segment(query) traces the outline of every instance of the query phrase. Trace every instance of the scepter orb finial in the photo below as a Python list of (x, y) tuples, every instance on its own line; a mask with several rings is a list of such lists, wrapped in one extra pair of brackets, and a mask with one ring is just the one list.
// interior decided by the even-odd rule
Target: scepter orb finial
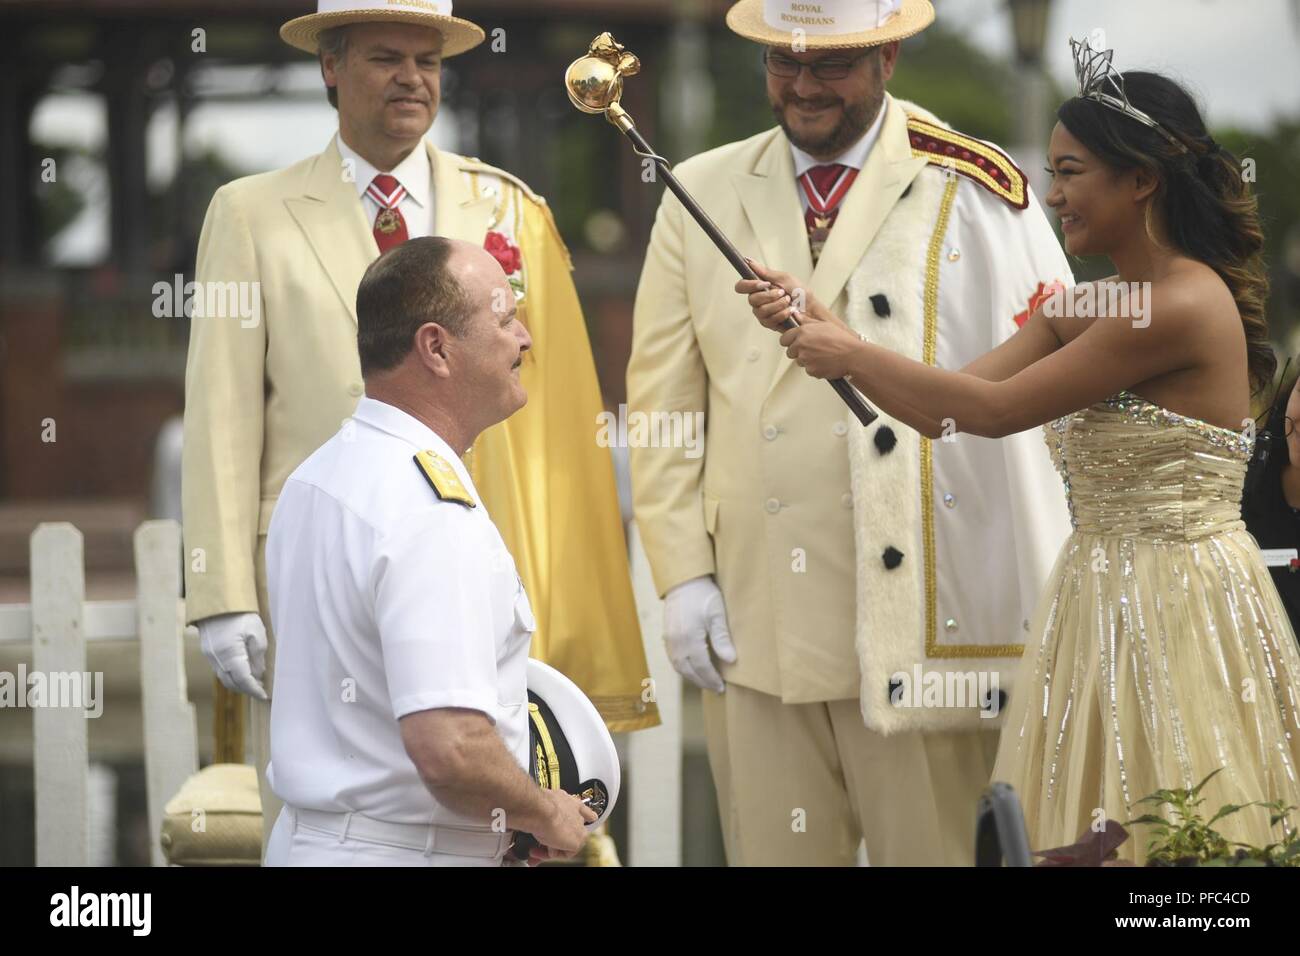
[(639, 73), (640, 65), (638, 58), (616, 41), (609, 32), (603, 32), (593, 40), (586, 54), (572, 62), (565, 72), (566, 89), (573, 106), (584, 112), (594, 114), (603, 113), (619, 103), (622, 93), (623, 77)]

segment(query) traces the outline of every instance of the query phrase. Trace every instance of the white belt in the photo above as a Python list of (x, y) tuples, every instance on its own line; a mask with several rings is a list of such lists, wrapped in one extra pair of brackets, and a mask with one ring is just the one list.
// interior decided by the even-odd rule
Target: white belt
[(427, 855), (434, 853), (489, 859), (501, 856), (511, 847), (514, 831), (497, 832), (484, 828), (423, 824), (404, 824), (381, 821), (353, 812), (333, 812), (285, 807), (293, 816), (295, 828), (304, 827), (337, 836), (340, 841), (351, 840), (423, 851)]

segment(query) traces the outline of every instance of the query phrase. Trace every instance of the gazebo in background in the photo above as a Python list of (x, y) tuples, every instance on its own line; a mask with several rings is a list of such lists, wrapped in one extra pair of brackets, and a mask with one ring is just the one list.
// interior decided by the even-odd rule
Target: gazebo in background
[[(190, 156), (181, 146), (189, 116), (206, 103), (323, 102), (323, 87), (306, 90), (286, 82), (290, 67), (312, 61), (278, 40), (279, 24), (314, 7), (303, 0), (12, 0), (0, 5), (0, 56), (6, 64), (6, 82), (0, 85), (0, 180), (7, 190), (0, 241), (0, 498), (135, 496), (147, 489), (153, 441), (163, 421), (180, 411), (186, 323), (152, 315), (153, 284), (192, 274), (199, 229), (210, 194), (225, 179), (262, 170), (225, 166), (220, 153)], [(483, 25), (490, 41), (445, 66), (442, 116), (453, 113), (460, 140), (453, 148), (511, 170), (549, 199), (572, 250), (607, 400), (620, 402), (630, 335), (630, 302), (659, 190), (639, 181), (640, 165), (614, 132), (573, 110), (563, 93), (562, 71), (599, 30), (610, 29), (642, 57), (646, 72), (627, 90), (627, 102), (651, 137), (684, 155), (699, 148), (713, 95), (709, 83), (707, 32), (719, 32), (727, 0), (550, 0), (457, 0), (455, 11)], [(106, 133), (97, 191), (106, 193), (109, 243), (102, 261), (61, 269), (50, 262), (47, 239), (76, 193), (66, 183), (73, 157), (61, 157), (31, 140), (31, 119), (44, 96), (73, 91), (102, 99)], [(165, 188), (149, 187), (149, 123), (160, 109), (174, 109), (178, 168)], [(40, 421), (57, 422), (58, 442), (41, 441)], [(504, 38), (505, 52), (492, 51), (493, 35)], [(62, 181), (47, 182), (50, 158)], [(324, 144), (303, 143), (304, 157)]]

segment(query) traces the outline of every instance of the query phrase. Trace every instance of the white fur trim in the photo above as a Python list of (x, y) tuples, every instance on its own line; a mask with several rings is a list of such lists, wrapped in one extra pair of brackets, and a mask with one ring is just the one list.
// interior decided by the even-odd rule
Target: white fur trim
[[(910, 722), (889, 704), (889, 674), (882, 671), (886, 663), (906, 658), (923, 659), (923, 609), (924, 593), (920, 509), (920, 436), (915, 430), (883, 414), (870, 428), (849, 427), (850, 478), (853, 497), (857, 574), (856, 645), (862, 673), (861, 696), (864, 722), (875, 731), (890, 733)], [(910, 194), (895, 205), (847, 284), (847, 322), (874, 343), (920, 362), (924, 330), (923, 302), (926, 251), (939, 213), (945, 179), (926, 168), (912, 181)], [(881, 456), (873, 441), (880, 427), (891, 428), (898, 442), (890, 453)], [(882, 561), (883, 550), (891, 545), (904, 553), (901, 563), (890, 571)], [(891, 315), (878, 317), (870, 299), (878, 293), (887, 296)]]

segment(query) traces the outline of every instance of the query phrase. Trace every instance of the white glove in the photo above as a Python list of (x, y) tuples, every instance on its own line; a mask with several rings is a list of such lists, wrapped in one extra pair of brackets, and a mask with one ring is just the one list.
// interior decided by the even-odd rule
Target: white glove
[(727, 663), (735, 663), (736, 655), (728, 627), (723, 596), (712, 576), (702, 576), (677, 585), (665, 595), (664, 638), (669, 658), (676, 671), (695, 685), (721, 693), (725, 692), (725, 684), (710, 658), (710, 646), (719, 659)]
[(221, 682), (227, 688), (265, 700), (269, 699), (261, 682), (265, 669), (265, 661), (268, 642), (264, 625), (258, 614), (250, 612), (234, 612), (205, 618), (195, 623), (200, 635), (201, 649)]

